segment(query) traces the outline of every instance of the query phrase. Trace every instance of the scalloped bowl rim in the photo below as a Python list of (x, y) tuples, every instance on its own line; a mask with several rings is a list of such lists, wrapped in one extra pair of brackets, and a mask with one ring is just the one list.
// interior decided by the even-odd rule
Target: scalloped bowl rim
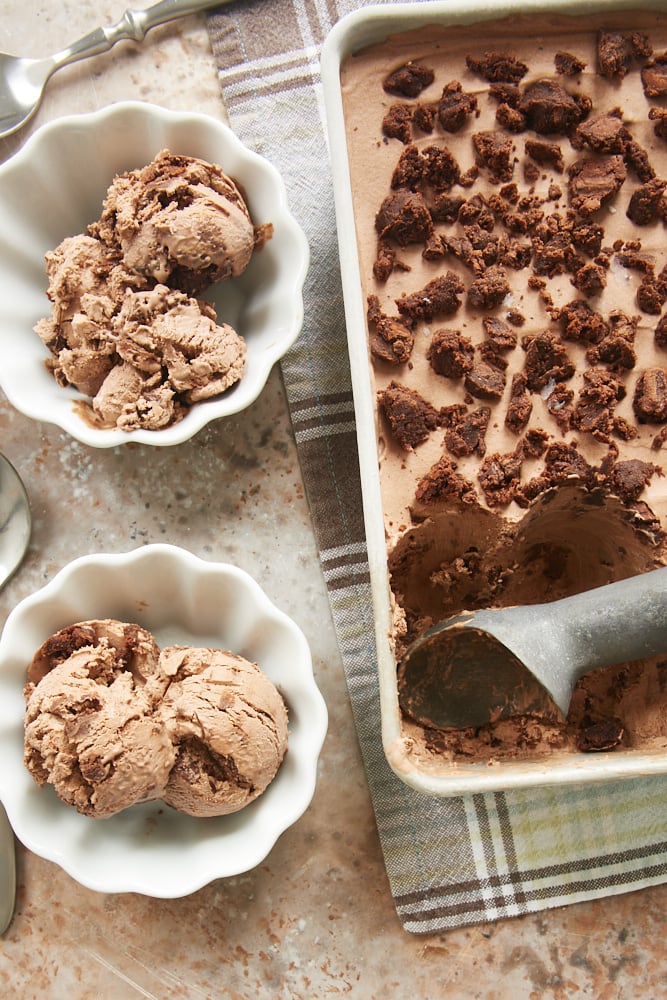
[[(209, 422), (237, 413), (255, 401), (265, 385), (272, 368), (296, 341), (303, 324), (303, 290), (310, 260), (309, 246), (305, 234), (289, 210), (284, 180), (272, 163), (246, 146), (226, 124), (201, 112), (175, 111), (142, 101), (120, 101), (93, 112), (64, 116), (42, 125), (10, 159), (0, 166), (0, 289), (12, 287), (14, 296), (0, 295), (0, 345), (12, 366), (0, 365), (0, 385), (14, 407), (31, 418), (56, 425), (81, 442), (94, 447), (110, 447), (132, 442), (166, 446), (181, 443), (195, 435)], [(159, 430), (98, 429), (90, 425), (76, 411), (76, 401), (86, 398), (74, 389), (58, 387), (43, 365), (49, 353), (32, 331), (33, 324), (49, 312), (43, 254), (67, 236), (79, 232), (100, 213), (104, 195), (116, 172), (144, 166), (165, 146), (173, 151), (217, 162), (243, 186), (255, 224), (273, 222), (274, 235), (255, 256), (244, 276), (214, 285), (202, 297), (229, 299), (236, 314), (252, 315), (251, 324), (262, 333), (262, 340), (248, 336), (248, 367), (241, 382), (221, 396), (195, 404), (180, 422)], [(111, 130), (118, 140), (112, 151), (117, 163), (102, 175), (101, 163), (85, 163), (88, 178), (72, 174), (69, 183), (99, 187), (98, 201), (86, 211), (78, 191), (58, 191), (59, 201), (74, 207), (56, 209), (73, 221), (53, 239), (43, 238), (52, 213), (29, 208), (33, 198), (46, 197), (37, 184), (32, 190), (24, 185), (23, 176), (28, 167), (36, 172), (39, 183), (54, 184), (46, 166), (55, 155), (57, 162), (78, 143), (86, 136), (96, 149)], [(31, 334), (30, 354), (19, 363), (15, 359), (18, 332)], [(278, 314), (275, 334), (261, 328), (262, 318), (271, 310)], [(31, 301), (22, 305), (15, 289), (29, 288)], [(27, 193), (18, 208), (12, 185)], [(259, 277), (259, 290), (246, 291), (256, 273)], [(21, 241), (21, 227), (33, 244), (27, 248)], [(253, 312), (251, 296), (258, 300)], [(228, 318), (220, 311), (219, 320)]]
[[(269, 853), (282, 833), (304, 814), (315, 792), (318, 760), (329, 723), (326, 705), (315, 681), (308, 643), (299, 626), (272, 602), (256, 580), (244, 570), (231, 564), (206, 560), (171, 544), (151, 544), (122, 553), (92, 553), (69, 562), (42, 588), (23, 599), (10, 613), (0, 639), (0, 750), (4, 759), (0, 774), (0, 795), (17, 838), (33, 853), (55, 863), (81, 884), (99, 892), (135, 892), (158, 898), (176, 898), (193, 892), (216, 879), (234, 876), (256, 867)], [(259, 663), (285, 696), (289, 714), (288, 753), (272, 783), (263, 794), (239, 812), (227, 816), (199, 819), (176, 812), (160, 801), (134, 806), (104, 821), (85, 817), (60, 801), (51, 786), (38, 787), (23, 764), (23, 687), (27, 657), (56, 629), (77, 620), (105, 617), (97, 612), (115, 578), (117, 589), (136, 581), (137, 593), (122, 597), (138, 609), (134, 620), (154, 630), (159, 644), (181, 641), (234, 648), (221, 641), (211, 642), (211, 622), (207, 622), (201, 643), (186, 616), (216, 616), (219, 596), (230, 589), (229, 621), (220, 627), (220, 636), (246, 628), (248, 647), (261, 646), (263, 634), (279, 651)], [(152, 575), (156, 599), (165, 588), (182, 589), (183, 618), (174, 625), (173, 606), (151, 609), (150, 594), (141, 590), (143, 577)], [(75, 604), (82, 614), (67, 619)]]

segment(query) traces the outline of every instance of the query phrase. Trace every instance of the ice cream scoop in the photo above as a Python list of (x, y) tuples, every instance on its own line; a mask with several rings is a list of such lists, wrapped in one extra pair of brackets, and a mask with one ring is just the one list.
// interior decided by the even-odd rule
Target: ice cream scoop
[(462, 613), (425, 631), (407, 650), (398, 667), (399, 702), (404, 712), (423, 725), (437, 728), (479, 726), (498, 718), (535, 712), (548, 715), (567, 714), (573, 690), (578, 678), (595, 668), (667, 653), (667, 568), (662, 568), (550, 603)]

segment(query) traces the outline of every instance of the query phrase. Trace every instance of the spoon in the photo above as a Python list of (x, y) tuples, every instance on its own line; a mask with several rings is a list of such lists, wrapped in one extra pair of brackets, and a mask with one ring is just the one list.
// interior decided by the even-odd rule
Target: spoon
[(549, 603), (463, 613), (427, 629), (407, 650), (398, 667), (399, 702), (404, 712), (423, 725), (437, 728), (479, 726), (499, 718), (528, 713), (566, 716), (575, 684), (580, 677), (596, 667), (607, 666), (667, 652), (667, 567)]
[(33, 115), (41, 102), (44, 89), (52, 74), (64, 66), (109, 50), (120, 40), (133, 40), (140, 43), (151, 28), (169, 21), (216, 6), (220, 6), (229, 0), (162, 0), (144, 10), (126, 10), (119, 22), (110, 26), (97, 28), (68, 47), (51, 56), (40, 59), (26, 58), (0, 53), (0, 138), (7, 136), (21, 128)]
[[(29, 541), (31, 529), (31, 518), (28, 498), (22, 482), (14, 467), (4, 455), (0, 454), (0, 589), (4, 586), (21, 563)], [(4, 808), (0, 804), (0, 935), (4, 933), (12, 919), (15, 904), (16, 880), (14, 837)]]

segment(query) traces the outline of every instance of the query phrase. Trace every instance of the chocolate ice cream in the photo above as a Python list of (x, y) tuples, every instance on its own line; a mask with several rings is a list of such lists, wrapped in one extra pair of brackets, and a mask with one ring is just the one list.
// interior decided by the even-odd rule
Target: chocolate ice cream
[(179, 421), (193, 404), (225, 392), (243, 377), (246, 352), (243, 339), (224, 321), (219, 321), (212, 305), (196, 297), (211, 284), (241, 275), (255, 252), (271, 235), (271, 225), (254, 226), (241, 191), (219, 167), (191, 157), (173, 155), (165, 150), (144, 168), (117, 176), (109, 188), (100, 219), (89, 226), (84, 234), (68, 237), (46, 257), (51, 314), (34, 327), (52, 354), (47, 363), (60, 385), (72, 385), (92, 400), (82, 408), (93, 425), (104, 427), (159, 429)]
[(138, 625), (111, 620), (81, 622), (56, 632), (38, 649), (29, 667), (26, 687), (25, 762), (38, 785), (52, 784), (59, 797), (85, 815), (103, 819), (139, 802), (157, 799), (193, 816), (215, 816), (238, 811), (264, 791), (276, 775), (288, 747), (287, 709), (279, 692), (259, 666), (223, 650), (172, 646), (160, 651), (152, 635)]
[[(346, 58), (341, 75), (356, 229), (377, 412), (378, 453), (394, 623), (392, 642), (395, 659), (427, 626), (467, 609), (549, 601), (662, 565), (667, 561), (667, 499), (661, 451), (667, 438), (667, 363), (662, 315), (667, 291), (664, 227), (667, 216), (665, 127), (653, 80), (667, 42), (664, 20), (657, 12), (615, 12), (582, 18), (543, 14), (404, 32)], [(557, 724), (524, 718), (465, 732), (424, 732), (403, 713), (406, 751), (432, 759), (491, 761), (563, 751), (611, 749), (581, 736), (592, 727), (620, 717), (615, 746), (645, 747), (665, 739), (655, 698), (667, 709), (661, 678), (664, 664), (652, 661), (589, 675), (578, 685), (569, 718)]]

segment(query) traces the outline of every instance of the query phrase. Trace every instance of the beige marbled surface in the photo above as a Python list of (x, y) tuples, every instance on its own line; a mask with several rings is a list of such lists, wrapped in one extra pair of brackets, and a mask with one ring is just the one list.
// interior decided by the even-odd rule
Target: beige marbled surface
[[(186, 898), (169, 902), (132, 895), (103, 896), (81, 887), (56, 866), (17, 846), (18, 894), (15, 919), (0, 944), (0, 994), (5, 997), (80, 1000), (263, 998), (453, 998), (653, 998), (667, 995), (667, 961), (662, 933), (667, 917), (667, 886), (437, 936), (415, 937), (402, 931), (390, 896), (315, 545), (279, 373), (274, 371), (264, 392), (247, 413), (209, 427), (188, 443), (169, 450), (130, 446), (104, 451), (81, 446), (56, 429), (21, 417), (0, 396), (0, 447), (21, 471), (31, 497), (35, 526), (25, 564), (0, 596), (0, 626), (15, 603), (42, 584), (70, 559), (93, 550), (121, 551), (147, 542), (170, 541), (203, 556), (235, 562), (258, 578), (272, 599), (299, 623), (310, 641), (317, 679), (328, 705), (331, 723), (320, 764), (318, 787), (311, 807), (256, 870), (232, 879), (218, 881)], [(225, 117), (202, 16), (154, 30), (142, 46), (122, 42), (113, 52), (62, 71), (53, 79), (38, 117), (17, 137), (0, 141), (0, 159), (6, 159), (34, 128), (58, 114), (95, 109), (116, 100), (137, 98)], [(3, 0), (0, 4), (0, 50), (39, 56), (54, 51), (99, 24), (119, 20), (125, 6), (117, 0)]]

